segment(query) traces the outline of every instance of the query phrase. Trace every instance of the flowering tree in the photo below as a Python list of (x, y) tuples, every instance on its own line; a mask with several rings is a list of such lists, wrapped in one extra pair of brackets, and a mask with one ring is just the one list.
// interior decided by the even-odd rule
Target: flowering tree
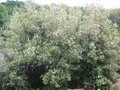
[(6, 40), (4, 51), (7, 52), (5, 55), (6, 59), (7, 73), (8, 74), (7, 79), (5, 83), (5, 87), (8, 87), (12, 89), (23, 89), (28, 88), (28, 89), (32, 88), (36, 89), (37, 88), (42, 89), (47, 86), (49, 89), (58, 88), (64, 86), (68, 84), (70, 88), (73, 84), (72, 82), (76, 83), (76, 87), (80, 88), (81, 87), (89, 89), (97, 88), (103, 85), (110, 85), (114, 80), (114, 74), (117, 69), (117, 63), (119, 51), (118, 42), (119, 44), (119, 39), (114, 36), (114, 28), (112, 28), (110, 23), (105, 13), (102, 9), (92, 6), (83, 8), (73, 7), (68, 7), (64, 5), (57, 6), (57, 5), (44, 6), (40, 6), (32, 3), (27, 3), (21, 10), (11, 17), (11, 20), (7, 28), (4, 32), (5, 36), (8, 37)]

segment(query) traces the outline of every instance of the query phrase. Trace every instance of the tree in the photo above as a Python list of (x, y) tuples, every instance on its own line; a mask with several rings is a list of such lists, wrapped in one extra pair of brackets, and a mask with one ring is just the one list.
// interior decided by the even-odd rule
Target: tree
[(110, 13), (109, 18), (112, 22), (112, 23), (116, 23), (118, 25), (118, 29), (120, 29), (120, 9), (112, 9), (114, 10), (109, 10), (109, 15)]
[[(113, 27), (111, 29), (111, 24), (107, 17), (107, 16), (104, 10), (94, 7), (87, 7), (83, 9), (82, 8), (83, 14), (83, 15), (77, 29), (79, 31), (74, 35), (76, 39), (74, 46), (74, 48), (72, 47), (70, 52), (71, 52), (69, 59), (73, 65), (72, 70), (72, 79), (70, 83), (70, 86), (74, 85), (73, 87), (74, 89), (74, 86), (80, 88), (78, 87), (82, 87), (91, 90), (94, 88), (96, 90), (97, 90), (97, 88), (105, 89), (104, 86), (106, 87), (112, 84), (116, 79), (116, 72), (118, 67), (117, 63), (119, 60), (119, 38), (115, 36), (114, 36), (116, 28), (115, 30)], [(73, 84), (75, 83), (76, 85)]]
[[(7, 40), (6, 46), (8, 46), (7, 52), (11, 52), (13, 55), (13, 56), (8, 58), (7, 63), (8, 69), (10, 69), (10, 71), (8, 71), (9, 75), (8, 83), (6, 87), (13, 89), (21, 88), (25, 87), (37, 89), (35, 88), (41, 88), (41, 89), (47, 85), (49, 87), (50, 85), (50, 88), (56, 87), (58, 88), (59, 87), (67, 81), (71, 80), (70, 79), (70, 75), (68, 70), (69, 66), (66, 62), (64, 58), (62, 53), (65, 53), (65, 49), (66, 47), (61, 46), (58, 41), (60, 39), (55, 39), (54, 34), (57, 31), (54, 31), (56, 26), (54, 28), (48, 23), (47, 25), (47, 22), (50, 18), (52, 16), (44, 17), (44, 16), (50, 13), (54, 12), (50, 10), (46, 7), (40, 8), (40, 13), (37, 9), (36, 10), (37, 6), (33, 4), (28, 5), (26, 6), (21, 10), (15, 14), (12, 18), (8, 28), (8, 31), (6, 31), (6, 36), (8, 32), (8, 36), (5, 37), (9, 37)], [(52, 19), (57, 20), (53, 18), (55, 16), (53, 15)], [(62, 14), (62, 11), (59, 13)], [(50, 23), (53, 25), (51, 21)], [(52, 29), (54, 30), (50, 30), (50, 28)], [(30, 17), (27, 16), (30, 15)], [(60, 43), (61, 45), (62, 43), (62, 42)], [(12, 46), (12, 47), (9, 46), (13, 45)], [(49, 77), (49, 82), (48, 80)], [(16, 22), (16, 26), (15, 24)], [(63, 74), (64, 72), (64, 76)], [(52, 78), (51, 76), (52, 74)], [(28, 86), (27, 84), (28, 82)]]
[(109, 86), (115, 80), (114, 75), (117, 69), (117, 63), (116, 63), (119, 59), (119, 39), (114, 34), (114, 28), (111, 28), (111, 24), (107, 18), (106, 14), (105, 14), (104, 10), (100, 9), (101, 8), (91, 6), (91, 7), (80, 8), (76, 7), (70, 7), (63, 5), (52, 5), (48, 6), (48, 5), (41, 6), (31, 3), (27, 3), (23, 8), (12, 16), (10, 22), (8, 26), (5, 30), (4, 34), (7, 38), (3, 49), (3, 53), (5, 54), (7, 74), (7, 82), (4, 83), (5, 87), (11, 89), (11, 90), (16, 89), (28, 89), (32, 88), (35, 89), (39, 88), (40, 89), (47, 88), (51, 90), (57, 89), (63, 86), (71, 85), (72, 82), (76, 83), (79, 88), (94, 89), (100, 88), (104, 85)]
[(10, 16), (18, 10), (24, 3), (20, 1), (16, 1), (12, 0), (11, 1), (9, 0), (6, 2), (1, 3), (6, 6), (8, 11), (8, 15)]
[(7, 9), (5, 5), (0, 4), (0, 28), (2, 26), (7, 22), (8, 18), (8, 13)]

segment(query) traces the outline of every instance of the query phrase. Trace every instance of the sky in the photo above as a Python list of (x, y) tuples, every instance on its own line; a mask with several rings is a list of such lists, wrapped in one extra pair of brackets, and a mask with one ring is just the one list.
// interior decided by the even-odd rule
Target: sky
[[(120, 8), (120, 0), (29, 0), (39, 4), (49, 4), (53, 3), (58, 4), (67, 4), (69, 6), (84, 6), (92, 4), (97, 5), (99, 5), (107, 9), (112, 8)], [(5, 1), (7, 0), (0, 0), (0, 2)], [(18, 0), (21, 1), (28, 1), (26, 0)]]

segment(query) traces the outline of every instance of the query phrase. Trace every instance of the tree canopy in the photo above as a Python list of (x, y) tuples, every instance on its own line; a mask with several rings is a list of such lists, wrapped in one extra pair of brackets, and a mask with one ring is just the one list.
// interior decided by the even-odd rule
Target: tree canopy
[(15, 1), (13, 0), (9, 1), (9, 0), (6, 2), (1, 3), (6, 6), (8, 11), (8, 14), (11, 15), (19, 8), (24, 4), (24, 3), (20, 1)]
[(8, 19), (8, 12), (6, 6), (5, 6), (1, 4), (0, 5), (0, 27), (6, 23)]
[(109, 19), (113, 22), (111, 23), (116, 23), (118, 25), (118, 29), (120, 29), (120, 9), (111, 9), (113, 10), (109, 10), (109, 15), (110, 13)]
[(65, 5), (45, 5), (41, 6), (33, 3), (26, 3), (24, 7), (17, 12), (11, 17), (10, 22), (7, 26), (3, 32), (6, 39), (5, 43), (0, 44), (1, 49), (5, 56), (6, 66), (6, 79), (3, 83), (3, 89), (16, 90), (16, 89), (23, 90), (30, 90), (39, 88), (41, 90), (45, 89), (54, 90), (58, 89), (61, 87), (78, 88), (82, 88), (90, 90), (99, 88), (105, 90), (109, 89), (110, 85), (115, 82), (116, 78), (115, 76), (117, 71), (118, 67), (117, 61), (119, 61), (119, 37), (114, 35), (116, 30), (115, 27), (111, 27), (112, 25), (108, 18), (105, 11), (99, 7), (89, 6), (83, 8), (75, 7), (69, 7)]
[(0, 27), (4, 26), (9, 20), (9, 19), (13, 13), (15, 13), (24, 3), (23, 2), (15, 1), (8, 1), (6, 2), (0, 3)]

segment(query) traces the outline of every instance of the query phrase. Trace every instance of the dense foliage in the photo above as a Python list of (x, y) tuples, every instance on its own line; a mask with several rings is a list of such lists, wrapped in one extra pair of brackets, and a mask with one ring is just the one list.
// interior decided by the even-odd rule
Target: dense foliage
[(3, 2), (2, 4), (7, 7), (8, 13), (8, 15), (12, 15), (14, 12), (18, 10), (18, 8), (20, 8), (24, 3), (20, 1), (16, 1), (12, 0), (10, 1), (8, 0), (7, 2)]
[(7, 22), (8, 18), (8, 12), (6, 8), (7, 7), (1, 4), (0, 5), (0, 27), (1, 27)]
[(120, 29), (120, 9), (111, 9), (113, 10), (108, 10), (110, 15), (109, 18), (112, 22), (112, 23), (116, 23), (118, 26), (119, 31)]
[(10, 16), (18, 10), (24, 3), (23, 2), (15, 1), (9, 1), (1, 3), (0, 4), (0, 26), (1, 28), (4, 24), (5, 26), (5, 22), (6, 24), (9, 20)]
[(116, 81), (116, 72), (118, 68), (118, 64), (117, 63), (119, 59), (119, 38), (114, 35), (116, 30), (112, 25), (108, 19), (106, 13), (103, 9), (97, 7), (91, 6), (82, 8), (76, 7), (70, 7), (63, 5), (52, 5), (48, 6), (48, 5), (41, 6), (31, 3), (27, 3), (26, 5), (12, 16), (10, 22), (7, 26), (2, 32), (6, 38), (2, 38), (4, 43), (0, 43), (1, 48), (2, 46), (1, 51), (5, 54), (6, 68), (6, 74), (3, 81), (2, 88), (9, 90), (28, 90), (32, 89), (36, 90), (37, 88), (41, 90), (41, 89), (54, 90), (61, 88), (59, 87), (79, 88), (83, 88), (88, 90), (97, 89), (99, 88), (105, 90), (109, 90), (111, 84)]

